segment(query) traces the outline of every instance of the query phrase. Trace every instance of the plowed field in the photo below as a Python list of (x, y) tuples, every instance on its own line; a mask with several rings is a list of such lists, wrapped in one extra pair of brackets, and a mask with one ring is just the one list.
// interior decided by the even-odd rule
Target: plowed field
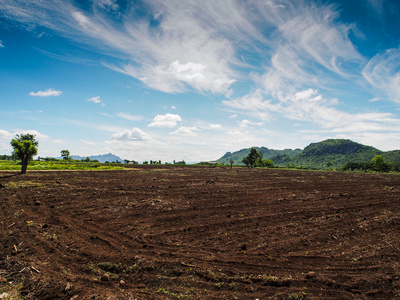
[(4, 291), (18, 283), (23, 297), (29, 299), (365, 299), (373, 298), (395, 299), (400, 297), (400, 176), (392, 174), (372, 174), (265, 169), (158, 166), (139, 166), (128, 170), (112, 171), (30, 171), (25, 176), (12, 172), (0, 172), (0, 288)]

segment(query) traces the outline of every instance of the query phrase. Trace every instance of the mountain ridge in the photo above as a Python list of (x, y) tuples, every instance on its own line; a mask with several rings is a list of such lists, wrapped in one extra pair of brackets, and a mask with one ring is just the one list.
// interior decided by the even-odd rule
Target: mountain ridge
[(118, 161), (122, 163), (125, 161), (121, 158), (111, 153), (107, 153), (109, 154), (104, 154), (94, 155), (84, 157), (77, 155), (71, 155), (71, 158), (75, 160), (80, 160), (85, 159), (88, 157), (89, 157), (90, 160), (97, 160), (101, 163), (110, 162), (114, 162)]
[[(384, 151), (379, 150), (371, 146), (364, 145), (347, 139), (328, 139), (323, 141), (309, 144), (302, 150), (298, 148), (296, 149), (273, 150), (266, 147), (254, 147), (258, 151), (263, 153), (263, 158), (273, 161), (275, 166), (280, 166), (295, 165), (300, 167), (324, 169), (333, 168), (338, 168), (349, 162), (355, 162), (359, 163), (366, 162), (371, 162), (372, 158), (377, 155), (382, 155), (388, 163), (400, 162), (400, 150)], [(234, 164), (242, 165), (242, 159), (247, 156), (251, 148), (246, 148), (233, 152), (228, 152), (215, 162), (225, 164), (229, 164), (230, 160), (234, 160)], [(330, 162), (329, 166), (326, 164)]]

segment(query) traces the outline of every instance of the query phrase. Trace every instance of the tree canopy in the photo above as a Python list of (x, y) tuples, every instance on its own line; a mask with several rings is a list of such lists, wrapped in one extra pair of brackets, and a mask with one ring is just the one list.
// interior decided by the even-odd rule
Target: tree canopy
[(13, 153), (13, 157), (21, 160), (21, 174), (25, 174), (26, 172), (29, 161), (38, 153), (38, 141), (35, 140), (35, 135), (29, 134), (17, 134), (13, 140), (10, 143), (13, 148), (14, 148)]
[(258, 152), (256, 148), (251, 148), (251, 149), (247, 157), (243, 158), (242, 162), (247, 166), (250, 166), (251, 168), (256, 167), (273, 167), (273, 162), (270, 160), (263, 159), (263, 154), (262, 152)]
[(61, 156), (62, 156), (64, 160), (70, 160), (70, 152), (67, 150), (61, 150)]
[(382, 155), (376, 155), (372, 160), (372, 166), (373, 170), (380, 172), (388, 171), (389, 170), (389, 166), (386, 163)]

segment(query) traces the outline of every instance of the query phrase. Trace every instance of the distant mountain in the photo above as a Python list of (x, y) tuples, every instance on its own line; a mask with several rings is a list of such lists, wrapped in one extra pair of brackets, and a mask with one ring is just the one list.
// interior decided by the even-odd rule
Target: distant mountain
[[(100, 155), (94, 156), (90, 156), (88, 157), (92, 160), (97, 160), (101, 163), (110, 162), (114, 162), (118, 161), (122, 163), (124, 162), (124, 160), (113, 154), (109, 153), (107, 154)], [(71, 155), (71, 158), (75, 160), (80, 160), (88, 158), (74, 155)]]
[[(255, 147), (258, 151), (264, 152), (264, 158), (272, 160), (276, 166), (281, 166), (294, 165), (309, 168), (327, 169), (327, 161), (332, 163), (331, 168), (338, 168), (349, 162), (354, 162), (359, 163), (366, 162), (370, 162), (375, 155), (382, 155), (387, 163), (400, 162), (400, 150), (384, 152), (373, 147), (360, 144), (347, 139), (329, 139), (324, 141), (316, 143), (312, 143), (303, 149), (297, 149), (293, 150), (289, 149), (281, 150), (274, 150), (263, 147), (259, 148)], [(248, 155), (250, 148), (243, 149), (233, 153), (228, 152), (224, 156), (217, 160), (218, 163), (228, 164), (231, 159), (235, 160), (235, 164), (241, 164), (242, 159)]]

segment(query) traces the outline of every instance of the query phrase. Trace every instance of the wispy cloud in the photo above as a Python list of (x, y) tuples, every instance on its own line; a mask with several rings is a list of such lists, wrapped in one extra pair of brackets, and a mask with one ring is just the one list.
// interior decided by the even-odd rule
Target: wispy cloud
[(143, 117), (142, 116), (127, 114), (129, 113), (124, 113), (120, 112), (122, 113), (116, 113), (116, 116), (121, 117), (119, 118), (125, 119), (131, 121), (139, 121), (143, 120)]
[(0, 41), (0, 48), (4, 48), (5, 46), (3, 44), (1, 40)]
[(170, 128), (177, 126), (178, 122), (181, 122), (182, 120), (183, 119), (179, 116), (180, 115), (167, 113), (168, 114), (162, 115), (158, 115), (154, 118), (153, 122), (148, 125), (150, 127)]
[(53, 140), (52, 143), (55, 144), (66, 144), (63, 140), (57, 139), (58, 140)]
[(62, 91), (59, 91), (51, 89), (46, 89), (48, 90), (35, 92), (30, 92), (29, 95), (34, 96), (45, 97), (56, 96), (60, 96), (62, 93)]
[[(272, 103), (272, 100), (264, 100), (265, 95), (262, 90), (258, 89), (253, 91), (247, 95), (243, 96), (243, 97), (230, 100), (224, 100), (223, 103), (228, 107), (233, 109), (237, 111), (243, 111), (255, 117), (259, 118), (263, 120), (271, 120), (271, 112), (277, 111), (279, 108), (278, 106)], [(236, 114), (229, 118), (236, 118), (237, 116)]]
[[(231, 85), (238, 75), (231, 66), (236, 63), (233, 42), (225, 38), (223, 34), (216, 31), (215, 24), (223, 25), (223, 30), (233, 38), (233, 30), (246, 38), (255, 34), (249, 29), (256, 29), (243, 15), (245, 11), (235, 1), (228, 5), (222, 0), (211, 4), (205, 4), (201, 1), (160, 1), (156, 0), (143, 4), (149, 12), (145, 15), (137, 13), (136, 5), (129, 5), (122, 10), (115, 1), (94, 1), (91, 11), (82, 11), (70, 1), (54, 2), (49, 0), (41, 1), (5, 0), (0, 3), (0, 12), (3, 16), (20, 22), (27, 27), (43, 26), (56, 31), (67, 37), (103, 53), (108, 53), (114, 57), (130, 58), (131, 63), (114, 63), (106, 65), (116, 70), (128, 74), (155, 89), (170, 92), (180, 92), (190, 89), (214, 93), (229, 94)], [(187, 14), (188, 11), (199, 12), (195, 14)]]
[(195, 126), (190, 127), (182, 126), (170, 134), (176, 135), (193, 136), (197, 136), (196, 131), (199, 131), (199, 129)]
[(383, 16), (384, 12), (383, 1), (385, 0), (367, 0), (367, 2), (370, 8), (375, 12), (381, 17)]
[(396, 49), (389, 49), (383, 53), (375, 55), (366, 65), (363, 70), (362, 73), (365, 79), (372, 85), (380, 91), (380, 93), (386, 94), (386, 96), (400, 104), (400, 48)]
[[(276, 26), (270, 45), (270, 59), (264, 72), (253, 75), (254, 80), (273, 97), (283, 100), (295, 92), (308, 87), (325, 87), (336, 83), (341, 80), (357, 75), (355, 71), (358, 65), (364, 61), (363, 57), (354, 46), (348, 36), (352, 26), (341, 23), (337, 20), (338, 13), (332, 5), (316, 5), (309, 1), (286, 1), (284, 6), (268, 5), (258, 2), (259, 10)], [(268, 3), (278, 3), (276, 0)]]
[[(337, 99), (326, 99), (316, 89), (306, 89), (298, 92), (286, 97), (285, 101), (273, 100), (263, 100), (263, 94), (259, 91), (244, 97), (222, 102), (227, 106), (241, 112), (263, 120), (269, 120), (270, 112), (274, 112), (276, 118), (282, 118), (310, 123), (330, 132), (360, 132), (364, 130), (373, 131), (392, 130), (396, 131), (400, 130), (400, 119), (396, 119), (393, 114), (376, 112), (352, 114), (347, 112), (342, 111), (336, 108), (339, 103)], [(241, 127), (245, 127), (249, 124), (258, 124), (245, 120), (240, 123)]]
[(80, 140), (81, 143), (85, 145), (94, 146), (96, 145), (96, 143), (92, 141), (82, 140)]
[(265, 123), (263, 122), (255, 122), (245, 119), (243, 120), (239, 122), (238, 122), (240, 127), (242, 128), (246, 128), (253, 125), (256, 126), (261, 126)]
[(113, 118), (113, 116), (109, 114), (105, 113), (100, 113), (100, 114), (109, 118)]
[(182, 92), (192, 89), (202, 92), (231, 95), (233, 83), (244, 75), (236, 67), (246, 66), (247, 58), (240, 54), (245, 49), (250, 59), (254, 53), (272, 58), (263, 62), (265, 69), (253, 76), (275, 97), (283, 97), (286, 92), (309, 87), (310, 83), (319, 86), (331, 82), (332, 74), (339, 76), (349, 76), (354, 73), (354, 63), (362, 62), (363, 58), (354, 47), (348, 35), (354, 26), (341, 23), (337, 20), (338, 12), (332, 5), (318, 5), (306, 0), (290, 1), (231, 1), (227, 6), (225, 1), (215, 1), (208, 3), (199, 0), (187, 1), (168, 1), (154, 0), (143, 3), (147, 14), (138, 14), (135, 4), (122, 8), (114, 0), (100, 0), (94, 1), (90, 10), (84, 11), (75, 6), (72, 1), (53, 2), (49, 0), (39, 1), (5, 0), (0, 3), (0, 10), (6, 18), (10, 18), (31, 26), (45, 26), (96, 51), (109, 54), (110, 58), (123, 58), (123, 60), (104, 63), (108, 67), (136, 78), (151, 88), (170, 93)]

